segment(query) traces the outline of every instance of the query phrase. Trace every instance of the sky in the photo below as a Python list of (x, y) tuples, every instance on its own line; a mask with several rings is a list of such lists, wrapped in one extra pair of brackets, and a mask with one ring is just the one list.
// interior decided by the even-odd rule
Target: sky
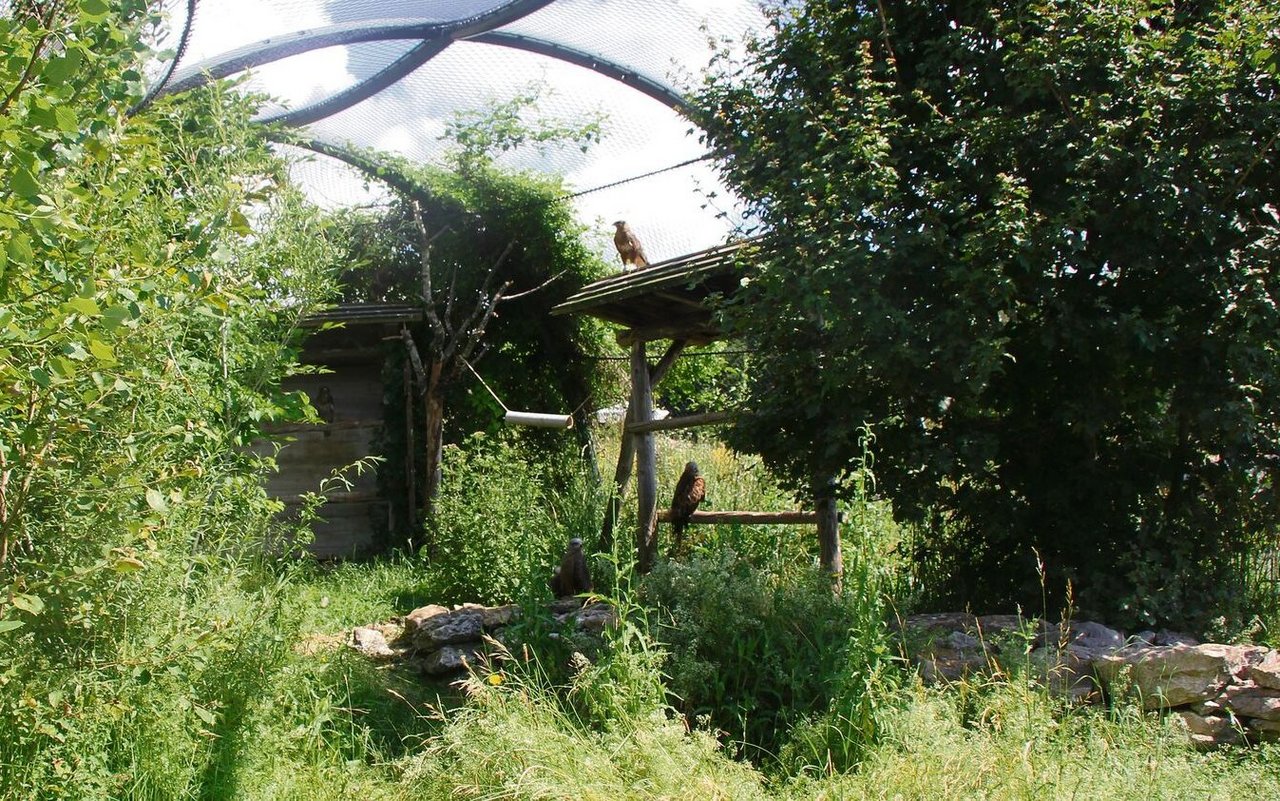
[[(549, 117), (575, 121), (603, 116), (604, 139), (584, 155), (575, 148), (514, 154), (505, 160), (509, 167), (537, 169), (563, 175), (572, 190), (588, 189), (683, 162), (706, 152), (689, 122), (664, 105), (593, 71), (509, 48), (473, 43), (458, 43), (395, 86), (345, 112), (310, 126), (314, 135), (334, 143), (345, 140), (419, 160), (439, 157), (444, 123), (453, 108), (482, 108), (534, 82), (544, 85), (541, 107)], [(611, 54), (652, 78), (675, 84), (696, 82), (710, 55), (708, 32), (730, 35), (764, 24), (751, 0), (559, 0), (549, 7), (505, 29)], [(596, 232), (595, 247), (609, 254), (613, 219), (628, 219), (654, 262), (722, 243), (741, 214), (739, 206), (720, 184), (713, 166), (705, 162), (609, 190), (592, 193), (574, 201), (581, 219)], [(189, 66), (243, 45), (305, 29), (322, 28), (333, 23), (322, 0), (203, 0), (183, 66)], [(297, 109), (346, 87), (411, 47), (413, 42), (392, 42), (358, 46), (325, 48), (256, 68), (251, 84)], [(318, 202), (329, 206), (365, 203), (377, 199), (363, 190), (363, 179), (325, 159), (296, 168), (295, 175)], [(376, 13), (400, 16), (449, 4), (439, 2), (369, 0)], [(352, 13), (353, 0), (327, 0), (339, 12)], [(474, 8), (485, 0), (451, 0)]]

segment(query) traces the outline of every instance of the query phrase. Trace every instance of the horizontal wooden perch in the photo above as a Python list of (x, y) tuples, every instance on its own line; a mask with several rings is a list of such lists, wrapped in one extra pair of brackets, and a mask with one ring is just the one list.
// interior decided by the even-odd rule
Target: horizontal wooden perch
[[(689, 523), (708, 524), (740, 523), (745, 524), (817, 524), (819, 513), (810, 511), (790, 511), (772, 512), (750, 511), (695, 511), (689, 519)], [(670, 523), (672, 518), (670, 510), (658, 510), (658, 522)]]
[(735, 413), (727, 412), (712, 412), (702, 414), (678, 417), (669, 417), (664, 419), (633, 423), (627, 424), (626, 429), (628, 433), (641, 433), (688, 428), (725, 422), (733, 419)]

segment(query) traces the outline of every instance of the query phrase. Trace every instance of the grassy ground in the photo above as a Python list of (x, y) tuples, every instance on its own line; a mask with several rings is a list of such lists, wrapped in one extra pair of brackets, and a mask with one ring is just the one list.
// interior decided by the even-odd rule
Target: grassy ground
[[(789, 527), (724, 527), (698, 529), (689, 563), (667, 571), (664, 587), (689, 594), (685, 606), (647, 615), (649, 622), (693, 621), (682, 634), (656, 626), (662, 645), (636, 627), (625, 626), (594, 664), (578, 661), (575, 673), (545, 669), (539, 661), (505, 663), (499, 683), (429, 684), (399, 669), (371, 664), (342, 645), (351, 627), (385, 620), (435, 600), (449, 563), (412, 556), (362, 563), (286, 567), (266, 584), (249, 573), (210, 590), (191, 607), (240, 627), (246, 651), (217, 652), (204, 662), (149, 676), (136, 670), (103, 682), (102, 698), (119, 692), (126, 715), (118, 725), (98, 705), (86, 712), (74, 772), (63, 787), (32, 782), (21, 793), (0, 786), (0, 799), (55, 798), (345, 801), (349, 799), (911, 799), (1280, 798), (1280, 749), (1272, 746), (1202, 755), (1171, 724), (1131, 708), (1073, 710), (1018, 679), (927, 690), (891, 659), (893, 644), (878, 622), (886, 604), (907, 597), (896, 533), (882, 505), (850, 507), (846, 520), (847, 597), (848, 647), (805, 641), (815, 630), (802, 619), (814, 586), (801, 581), (814, 555), (811, 531)], [(745, 720), (796, 703), (782, 690), (803, 689), (817, 662), (796, 664), (794, 651), (818, 648), (833, 701), (805, 715), (783, 715), (769, 754), (753, 753), (714, 726), (691, 699), (668, 696), (670, 687), (697, 688), (697, 676), (735, 705), (725, 720)], [(671, 441), (660, 448), (663, 486), (670, 486), (686, 460), (695, 458), (708, 476), (713, 508), (778, 509), (794, 504), (759, 468), (716, 445)], [(518, 462), (494, 457), (491, 489), (458, 513), (457, 538), (485, 537), (494, 521), (527, 521), (533, 482), (517, 480)], [(501, 567), (531, 598), (548, 564), (523, 564), (541, 551), (521, 544)], [(563, 503), (556, 514), (518, 531), (519, 538), (535, 537), (546, 520), (557, 543), (578, 524), (579, 506)], [(624, 575), (615, 601), (641, 619), (643, 592)], [(0, 730), (0, 768), (23, 757)], [(32, 698), (32, 716), (55, 701)], [(674, 713), (675, 706), (694, 707), (689, 719)], [(185, 692), (203, 708), (172, 699)], [(484, 565), (471, 564), (466, 575), (484, 575)], [(58, 757), (46, 773), (61, 776)], [(731, 758), (746, 752), (755, 763)]]
[[(367, 664), (336, 646), (334, 636), (349, 627), (402, 613), (422, 578), (410, 562), (380, 562), (321, 570), (293, 587), (293, 601), (304, 621), (293, 657), (269, 684), (255, 713), (254, 743), (237, 765), (234, 780), (209, 786), (206, 798), (283, 799), (412, 799), (485, 798), (555, 799), (952, 798), (1025, 799), (1193, 799), (1249, 797), (1280, 798), (1280, 749), (1274, 746), (1209, 754), (1193, 752), (1173, 725), (1128, 707), (1114, 710), (1066, 709), (1039, 689), (1015, 681), (932, 690), (916, 686), (882, 708), (886, 735), (855, 771), (830, 776), (817, 764), (792, 776), (769, 775), (729, 758), (714, 738), (659, 712), (596, 727), (558, 701), (534, 668), (508, 670), (502, 687), (473, 681), (464, 697)], [(605, 691), (622, 692), (621, 684), (647, 681), (642, 669), (610, 676)]]

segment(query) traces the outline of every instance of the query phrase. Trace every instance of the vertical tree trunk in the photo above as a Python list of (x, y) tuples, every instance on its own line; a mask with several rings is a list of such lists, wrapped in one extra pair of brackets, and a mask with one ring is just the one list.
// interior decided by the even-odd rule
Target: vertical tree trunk
[(424, 399), (425, 412), (424, 443), (425, 458), (424, 473), (423, 503), (424, 517), (429, 519), (433, 516), (435, 499), (438, 495), (441, 479), (442, 446), (445, 399), (442, 362), (433, 360), (428, 375), (427, 388)]
[[(636, 455), (637, 492), (639, 505), (637, 525), (637, 571), (642, 574), (649, 572), (655, 561), (658, 547), (656, 534), (657, 474), (655, 439), (652, 433), (632, 434)], [(634, 422), (648, 422), (652, 417), (652, 395), (645, 343), (637, 342), (632, 347), (631, 361)]]

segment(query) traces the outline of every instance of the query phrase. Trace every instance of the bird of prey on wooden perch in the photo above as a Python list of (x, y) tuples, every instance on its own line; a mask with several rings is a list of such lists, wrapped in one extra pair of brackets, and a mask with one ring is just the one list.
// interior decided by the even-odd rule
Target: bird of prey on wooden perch
[(624, 220), (614, 222), (616, 228), (614, 242), (620, 256), (624, 270), (642, 269), (650, 265), (646, 257), (641, 243)]
[(681, 551), (684, 531), (691, 516), (705, 497), (705, 480), (700, 474), (698, 466), (694, 461), (688, 461), (677, 483), (670, 508), (673, 533), (672, 553), (677, 555)]

